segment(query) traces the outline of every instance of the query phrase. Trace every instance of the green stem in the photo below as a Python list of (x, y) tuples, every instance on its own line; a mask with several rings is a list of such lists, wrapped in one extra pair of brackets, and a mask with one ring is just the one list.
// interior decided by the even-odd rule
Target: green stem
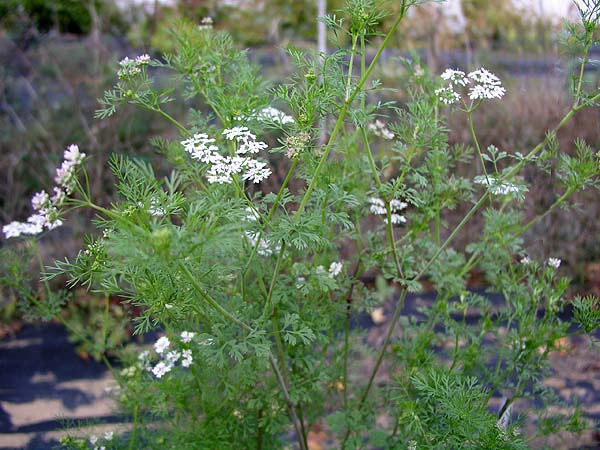
[[(391, 249), (398, 277), (402, 280), (403, 274), (400, 261), (397, 252), (393, 231), (393, 226), (391, 216), (391, 209), (389, 200), (384, 198), (384, 202), (386, 210), (386, 232), (390, 249)], [(383, 185), (378, 174), (377, 170), (370, 146), (365, 128), (360, 128), (360, 130), (367, 156), (371, 170), (379, 191), (381, 191)]]
[(314, 189), (320, 174), (324, 166), (332, 147), (334, 141), (343, 125), (344, 119), (349, 107), (357, 95), (362, 89), (370, 75), (374, 69), (382, 54), (405, 15), (407, 10), (406, 5), (406, 0), (402, 0), (402, 3), (400, 12), (376, 53), (371, 63), (368, 67), (351, 94), (343, 104), (329, 139), (323, 150), (323, 154), (318, 164), (314, 174), (295, 214), (294, 219), (298, 221)]
[(138, 424), (138, 416), (139, 412), (138, 411), (139, 407), (137, 403), (134, 406), (133, 419), (131, 436), (129, 442), (129, 450), (134, 450), (136, 447), (137, 430)]
[(170, 115), (163, 110), (158, 106), (151, 105), (147, 103), (140, 98), (136, 94), (136, 98), (137, 102), (151, 111), (158, 113), (177, 127), (181, 131), (188, 136), (192, 136), (192, 133), (184, 126), (178, 121)]
[(299, 161), (298, 158), (294, 158), (293, 162), (288, 171), (282, 185), (268, 214), (266, 220), (262, 225), (260, 233), (258, 234), (257, 241), (254, 246), (253, 250), (246, 265), (244, 269), (243, 279), (246, 278), (251, 266), (251, 264), (258, 250), (263, 235), (266, 228), (270, 223), (273, 216), (277, 208), (285, 190), (297, 165)]
[(352, 35), (352, 44), (349, 64), (347, 76), (346, 91), (345, 98), (346, 102), (350, 96), (351, 92), (351, 84), (353, 68), (353, 64), (356, 50), (357, 40), (357, 35)]
[(304, 440), (302, 432), (302, 427), (299, 421), (297, 413), (293, 403), (290, 398), (287, 386), (280, 371), (277, 363), (271, 354), (269, 360), (272, 368), (276, 375), (279, 384), (284, 395), (285, 400), (288, 407), (299, 445), (301, 450), (309, 450)]
[(579, 104), (579, 98), (581, 94), (585, 67), (588, 61), (588, 57), (589, 49), (591, 45), (593, 37), (593, 31), (586, 31), (586, 42), (584, 48), (583, 55), (578, 78), (578, 82), (576, 90), (574, 102), (574, 106)]
[(467, 110), (467, 118), (469, 126), (470, 133), (476, 148), (482, 167), (482, 171), (485, 176), (487, 181), (489, 182), (487, 171), (485, 165), (485, 163), (481, 149), (475, 132), (472, 117), (472, 110)]
[(282, 241), (280, 252), (279, 252), (271, 280), (267, 296), (266, 296), (263, 313), (263, 317), (267, 317), (269, 314), (269, 309), (272, 309), (272, 297), (274, 290), (275, 284), (278, 276), (286, 245), (285, 241)]
[(229, 321), (236, 325), (237, 325), (246, 331), (251, 332), (252, 328), (238, 319), (221, 306), (219, 303), (206, 292), (204, 290), (197, 281), (193, 275), (186, 266), (182, 263), (178, 261), (178, 265), (180, 269), (194, 288), (207, 303)]
[(45, 275), (45, 269), (39, 246), (37, 241), (31, 240), (31, 246), (33, 247), (37, 262), (39, 266), (40, 274), (42, 282), (43, 282), (46, 293), (46, 298), (49, 299), (51, 295), (51, 292), (47, 277)]
[(232, 176), (233, 183), (234, 185), (239, 194), (245, 200), (248, 205), (248, 206), (252, 211), (255, 214), (260, 218), (260, 220), (264, 222), (264, 218), (261, 213), (257, 210), (252, 201), (247, 195), (245, 191), (239, 183), (236, 176)]

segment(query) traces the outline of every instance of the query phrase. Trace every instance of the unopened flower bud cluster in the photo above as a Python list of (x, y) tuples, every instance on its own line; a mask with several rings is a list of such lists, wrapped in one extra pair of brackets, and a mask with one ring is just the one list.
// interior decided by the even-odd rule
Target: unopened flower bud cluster
[(467, 74), (461, 70), (447, 69), (441, 74), (441, 78), (448, 84), (440, 88), (435, 90), (435, 93), (444, 104), (449, 105), (459, 102), (463, 96), (456, 90), (469, 87), (468, 95), (471, 100), (499, 99), (503, 97), (506, 91), (502, 84), (501, 80), (493, 73), (483, 68), (481, 68)]
[(285, 139), (284, 144), (287, 148), (286, 152), (286, 156), (291, 159), (295, 158), (306, 150), (310, 142), (311, 138), (310, 134), (307, 132), (301, 132), (298, 134), (289, 136)]
[[(402, 215), (398, 213), (407, 208), (408, 204), (405, 202), (395, 199), (394, 199), (389, 202), (391, 215), (390, 215), (392, 224), (397, 224), (406, 223), (406, 218)], [(382, 199), (373, 197), (374, 198), (369, 198), (370, 209), (371, 213), (378, 215), (382, 215), (387, 216), (387, 213), (384, 201)], [(384, 218), (385, 223), (387, 223), (387, 217)]]
[(203, 133), (198, 133), (188, 139), (181, 142), (185, 150), (193, 158), (209, 166), (207, 177), (209, 183), (231, 183), (233, 175), (240, 174), (244, 180), (258, 183), (266, 179), (271, 174), (271, 170), (267, 167), (267, 163), (251, 158), (245, 155), (257, 153), (267, 148), (267, 144), (256, 140), (256, 136), (250, 132), (247, 127), (236, 127), (229, 129), (225, 129), (222, 134), (226, 140), (233, 141), (237, 143), (236, 155), (232, 157), (220, 155), (214, 139)]
[(31, 204), (35, 213), (28, 218), (26, 222), (14, 221), (2, 227), (6, 239), (22, 235), (36, 235), (42, 232), (44, 228), (51, 230), (63, 224), (59, 217), (60, 213), (59, 209), (64, 203), (68, 195), (73, 192), (76, 182), (77, 171), (85, 158), (85, 153), (81, 153), (77, 145), (71, 145), (65, 150), (62, 165), (56, 171), (55, 181), (57, 185), (53, 189), (52, 196), (45, 191), (38, 192), (32, 197)]

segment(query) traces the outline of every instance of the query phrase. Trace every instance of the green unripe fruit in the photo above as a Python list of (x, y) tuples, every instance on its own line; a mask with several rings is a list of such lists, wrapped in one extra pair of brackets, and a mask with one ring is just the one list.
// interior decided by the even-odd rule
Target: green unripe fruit
[(151, 235), (151, 243), (153, 247), (156, 251), (160, 253), (165, 252), (168, 248), (170, 244), (172, 238), (172, 234), (170, 228), (159, 228), (161, 229), (154, 230)]

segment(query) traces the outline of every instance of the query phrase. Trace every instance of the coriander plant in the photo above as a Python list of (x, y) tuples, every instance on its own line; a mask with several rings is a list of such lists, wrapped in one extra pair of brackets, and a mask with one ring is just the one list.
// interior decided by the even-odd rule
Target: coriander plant
[[(337, 449), (525, 449), (536, 436), (519, 431), (527, 419), (513, 405), (524, 400), (540, 435), (591, 426), (577, 413), (563, 417), (548, 407), (559, 400), (541, 382), (549, 367), (548, 357), (560, 338), (593, 332), (600, 324), (596, 298), (568, 298), (568, 280), (560, 276), (560, 258), (538, 261), (528, 255), (525, 234), (555, 208), (568, 207), (575, 192), (600, 187), (598, 150), (578, 140), (574, 154), (559, 149), (555, 134), (579, 111), (600, 106), (600, 89), (584, 82), (590, 47), (597, 44), (599, 1), (580, 2), (581, 24), (569, 26), (570, 37), (581, 47), (581, 64), (572, 82), (573, 104), (542, 142), (530, 149), (481, 148), (472, 119), (484, 103), (491, 108), (507, 93), (501, 79), (483, 67), (468, 72), (452, 67), (438, 76), (420, 65), (417, 58), (402, 60), (411, 83), (400, 86), (382, 86), (373, 76), (385, 49), (411, 8), (418, 7), (425, 0), (402, 0), (389, 30), (382, 34), (378, 24), (393, 10), (376, 0), (348, 0), (344, 9), (322, 18), (338, 48), (329, 55), (288, 49), (296, 69), (287, 81), (267, 83), (245, 52), (238, 50), (226, 32), (215, 30), (208, 18), (199, 25), (183, 21), (172, 33), (177, 51), (154, 59), (145, 54), (120, 61), (116, 85), (103, 97), (97, 118), (112, 116), (128, 105), (157, 113), (172, 125), (174, 139), (154, 138), (157, 155), (172, 171), (158, 176), (153, 162), (113, 155), (110, 164), (120, 198), (110, 206), (94, 203), (86, 168), (94, 160), (73, 145), (67, 150), (52, 194), (36, 193), (31, 204), (37, 212), (24, 223), (14, 222), (3, 227), (6, 238), (37, 234), (60, 225), (62, 213), (79, 208), (93, 208), (100, 231), (73, 260), (59, 261), (45, 272), (45, 280), (66, 273), (69, 287), (83, 286), (107, 299), (119, 296), (136, 311), (130, 318), (137, 334), (158, 330), (159, 338), (147, 349), (132, 344), (115, 348), (105, 336), (95, 337), (99, 354), (118, 351), (123, 369), (112, 368), (120, 387), (117, 399), (132, 421), (131, 432), (86, 440), (69, 436), (63, 443), (71, 448), (220, 449), (309, 449), (308, 434), (317, 424), (328, 424)], [(522, 175), (525, 169), (551, 172), (562, 192), (545, 212), (535, 215), (524, 207), (529, 185)], [(374, 347), (364, 341), (365, 330), (353, 325), (356, 318), (380, 305), (392, 293), (397, 300), (382, 340)], [(449, 146), (445, 118), (448, 113), (463, 114), (471, 132), (472, 146)], [(403, 309), (409, 292), (419, 292), (425, 279), (435, 287), (435, 302), (415, 313)], [(468, 246), (455, 246), (456, 239), (475, 216), (483, 222), (479, 233), (468, 237)], [(475, 268), (485, 274), (487, 293), (467, 290), (467, 277)], [(21, 300), (26, 307), (44, 312), (49, 298), (27, 295)], [(402, 106), (383, 101), (386, 88), (404, 91), (407, 101)], [(190, 112), (180, 121), (169, 113), (170, 102), (185, 102)], [(567, 306), (574, 311), (572, 322), (560, 316)], [(358, 365), (364, 358), (372, 362), (366, 374)], [(364, 282), (366, 275), (377, 276), (376, 288)], [(472, 165), (477, 174), (459, 175)], [(491, 406), (494, 397), (503, 397), (499, 407)], [(466, 212), (457, 221), (454, 210)]]

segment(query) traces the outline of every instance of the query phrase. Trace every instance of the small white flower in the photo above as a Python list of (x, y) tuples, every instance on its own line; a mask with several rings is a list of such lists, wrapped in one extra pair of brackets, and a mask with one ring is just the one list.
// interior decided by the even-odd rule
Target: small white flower
[(383, 138), (389, 140), (393, 139), (395, 136), (387, 127), (385, 123), (384, 123), (378, 119), (375, 122), (368, 125), (368, 129), (374, 133), (375, 135)]
[(163, 336), (156, 341), (154, 345), (154, 350), (155, 348), (156, 353), (161, 354), (165, 352), (169, 347), (170, 343), (169, 339), (165, 336)]
[(144, 65), (149, 64), (150, 60), (150, 56), (148, 54), (145, 54), (137, 56), (135, 60), (137, 64)]
[(192, 137), (181, 142), (184, 149), (192, 158), (208, 165), (207, 178), (208, 183), (231, 184), (233, 175), (240, 174), (244, 180), (251, 180), (255, 183), (262, 181), (272, 174), (266, 163), (249, 158), (244, 155), (257, 153), (268, 148), (267, 144), (256, 140), (256, 136), (250, 132), (247, 127), (240, 126), (223, 130), (222, 135), (228, 140), (237, 142), (236, 156), (223, 156), (219, 152), (214, 139), (203, 133), (197, 133)]
[(161, 361), (152, 368), (152, 372), (156, 377), (160, 379), (161, 378), (172, 369), (172, 365), (169, 364), (162, 361)]
[[(274, 251), (280, 251), (280, 245), (276, 245), (273, 249), (267, 239), (261, 238), (256, 251), (259, 255), (264, 256), (271, 256)], [(253, 248), (257, 245), (258, 233), (246, 231), (245, 235), (248, 240), (249, 245)]]
[(521, 194), (529, 189), (525, 186), (514, 183), (507, 181), (501, 181), (495, 177), (490, 175), (481, 175), (474, 178), (474, 183), (484, 185), (491, 194), (496, 195)]
[(501, 86), (483, 85), (475, 85), (469, 92), (469, 97), (471, 100), (484, 99), (499, 99), (503, 97), (506, 92), (505, 88)]
[(332, 279), (333, 278), (340, 274), (343, 268), (343, 264), (340, 262), (332, 262), (329, 268), (329, 275)]
[(201, 20), (201, 24), (197, 27), (201, 30), (209, 30), (213, 28), (213, 21), (211, 17), (205, 17)]
[(520, 260), (520, 263), (526, 265), (531, 263), (531, 261), (529, 257), (525, 256)]
[(562, 261), (558, 258), (549, 258), (547, 262), (548, 265), (556, 269), (558, 269), (560, 266)]
[(460, 70), (451, 69), (447, 69), (441, 74), (441, 78), (445, 80), (450, 82), (450, 84), (456, 84), (465, 87), (469, 82), (464, 72)]
[(485, 85), (501, 86), (501, 81), (496, 75), (489, 71), (483, 68), (473, 71), (468, 74), (468, 78), (480, 84)]
[(104, 439), (108, 441), (112, 440), (114, 435), (113, 431), (108, 431), (110, 432), (106, 432), (103, 437), (104, 437)]
[(447, 105), (450, 105), (458, 102), (462, 97), (457, 93), (450, 87), (443, 87), (435, 90), (434, 92), (440, 101)]
[(245, 167), (246, 169), (244, 174), (243, 172), (243, 180), (251, 180), (255, 183), (258, 183), (268, 178), (272, 172), (270, 168), (268, 168), (266, 163), (254, 160), (247, 160)]
[(64, 159), (61, 165), (56, 171), (56, 175), (55, 180), (58, 185), (53, 188), (54, 195), (51, 197), (44, 191), (39, 192), (34, 195), (31, 201), (32, 207), (37, 213), (29, 217), (25, 223), (14, 221), (2, 227), (6, 238), (18, 237), (23, 234), (34, 235), (41, 233), (44, 227), (51, 230), (63, 224), (59, 217), (60, 213), (58, 209), (64, 202), (67, 195), (74, 189), (76, 181), (75, 177), (77, 168), (84, 160), (85, 154), (80, 152), (77, 145), (71, 145), (64, 151)]
[(390, 202), (390, 207), (392, 211), (396, 212), (407, 208), (408, 204), (405, 202), (396, 199), (392, 199)]
[(189, 343), (194, 337), (196, 333), (187, 331), (184, 331), (180, 334), (181, 340), (184, 343)]
[[(397, 224), (406, 223), (407, 221), (407, 219), (402, 215), (394, 213), (393, 212), (390, 216), (392, 224)], [(387, 217), (386, 218), (385, 216), (384, 221), (387, 225)]]
[(165, 361), (172, 366), (173, 365), (178, 361), (182, 354), (178, 351), (171, 351), (167, 353), (165, 357)]
[(374, 214), (381, 215), (385, 215), (386, 211), (385, 204), (382, 199), (373, 197), (368, 199), (368, 201), (371, 205), (370, 207), (370, 211)]
[(49, 195), (44, 191), (42, 191), (35, 194), (34, 195), (31, 200), (31, 204), (33, 209), (37, 211), (42, 209), (42, 208), (46, 207), (49, 201)]
[(2, 230), (4, 234), (6, 239), (17, 237), (23, 234), (23, 225), (22, 223), (17, 221), (13, 221), (13, 222), (3, 226)]
[(159, 199), (154, 197), (150, 199), (150, 204), (148, 209), (148, 213), (153, 216), (157, 217), (161, 217), (165, 215), (166, 213), (165, 209), (160, 205), (160, 201)]
[(256, 136), (250, 132), (248, 128), (243, 126), (238, 126), (228, 129), (224, 129), (222, 133), (227, 140), (234, 140), (239, 141), (248, 140), (252, 140), (256, 139)]
[(181, 364), (182, 366), (187, 368), (188, 367), (192, 364), (193, 360), (192, 351), (188, 349), (182, 351), (182, 359)]
[(91, 445), (95, 445), (97, 443), (98, 439), (99, 438), (95, 435), (91, 435), (93, 436), (90, 436), (89, 441)]
[[(402, 215), (398, 213), (409, 206), (407, 203), (396, 199), (392, 199), (389, 204), (390, 208), (390, 216), (392, 224), (397, 224), (406, 223), (407, 219)], [(381, 215), (385, 215), (384, 222), (387, 223), (387, 212), (384, 201), (382, 199), (373, 197), (368, 200), (371, 205), (369, 210), (374, 214)]]
[(272, 107), (265, 107), (257, 113), (253, 114), (256, 119), (263, 122), (273, 122), (277, 124), (283, 125), (292, 124), (295, 122), (293, 118), (280, 110), (276, 108)]
[(131, 78), (136, 76), (142, 73), (141, 67), (149, 64), (150, 60), (150, 56), (146, 54), (138, 56), (134, 59), (131, 59), (128, 57), (123, 58), (119, 63), (119, 68), (117, 72), (119, 79)]
[(50, 199), (53, 204), (57, 206), (61, 206), (64, 202), (66, 199), (66, 192), (58, 187), (54, 187), (53, 190), (53, 195)]
[(470, 89), (469, 96), (471, 100), (482, 99), (499, 99), (503, 97), (506, 92), (505, 88), (503, 87), (500, 79), (494, 74), (483, 68), (481, 68), (468, 74), (468, 78), (472, 80), (477, 84)]

